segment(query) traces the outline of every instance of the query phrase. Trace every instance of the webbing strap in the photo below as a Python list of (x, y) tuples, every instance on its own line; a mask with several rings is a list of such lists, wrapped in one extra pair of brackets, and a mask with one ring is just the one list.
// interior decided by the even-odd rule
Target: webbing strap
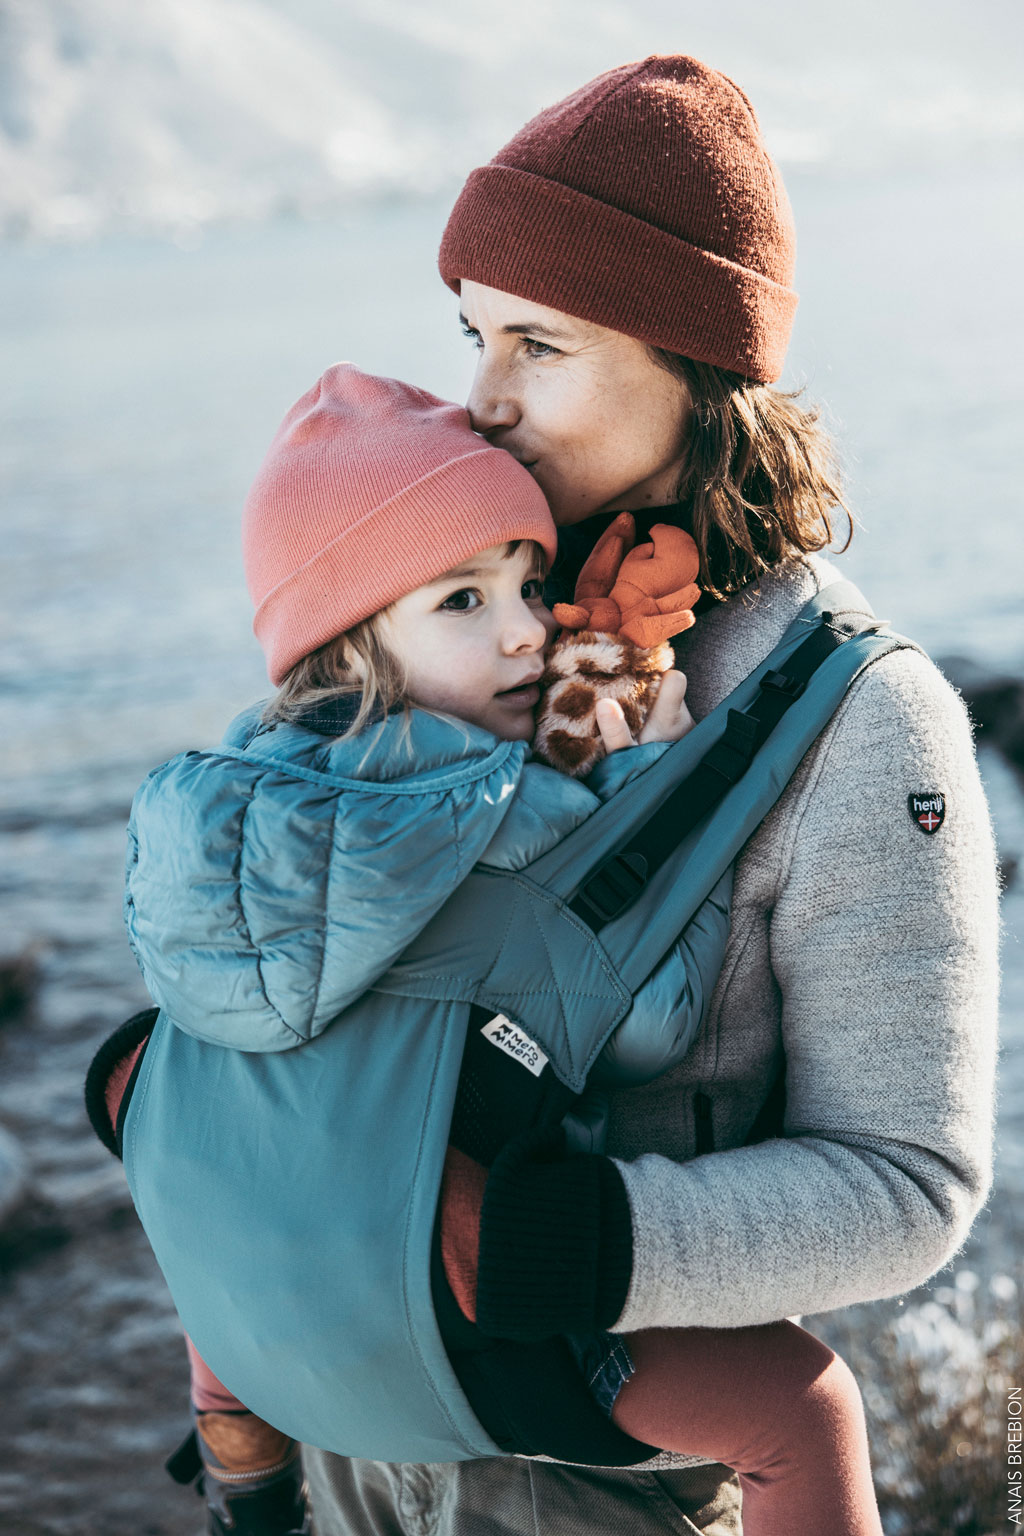
[(590, 875), (567, 906), (595, 932), (616, 918), (637, 898), (652, 875), (667, 861), (684, 837), (713, 810), (748, 769), (756, 753), (794, 702), (800, 697), (817, 668), (855, 632), (833, 628), (831, 613), (822, 613), (820, 622), (780, 669), (768, 671), (760, 680), (759, 692), (745, 711), (729, 709), (725, 731), (696, 767), (634, 833), (626, 845)]

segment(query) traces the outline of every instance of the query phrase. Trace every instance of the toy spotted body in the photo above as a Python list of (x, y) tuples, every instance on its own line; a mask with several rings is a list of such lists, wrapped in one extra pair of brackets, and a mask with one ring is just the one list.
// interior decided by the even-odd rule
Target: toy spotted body
[(694, 623), (692, 606), (700, 594), (695, 582), (699, 563), (695, 544), (689, 535), (673, 525), (655, 525), (650, 541), (634, 548), (635, 524), (629, 513), (623, 513), (605, 530), (579, 575), (573, 604), (555, 604), (554, 615), (564, 629), (548, 653), (533, 748), (535, 755), (573, 777), (585, 776), (606, 753), (595, 713), (599, 699), (613, 699), (620, 704), (627, 727), (634, 736), (639, 733), (659, 692), (663, 676), (675, 663), (669, 639)]
[(621, 635), (586, 630), (564, 632), (552, 647), (541, 682), (543, 694), (533, 746), (534, 755), (576, 778), (587, 774), (605, 753), (596, 718), (597, 700), (604, 698), (614, 699), (621, 705), (626, 724), (634, 736), (640, 731), (659, 690), (663, 674), (674, 666), (673, 648), (666, 642), (650, 648), (638, 646)]

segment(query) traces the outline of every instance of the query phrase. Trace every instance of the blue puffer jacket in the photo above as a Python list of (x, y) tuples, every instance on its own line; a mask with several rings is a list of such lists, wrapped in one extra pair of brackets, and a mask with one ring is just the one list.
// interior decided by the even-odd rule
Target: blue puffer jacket
[[(389, 969), (477, 863), (502, 870), (518, 870), (559, 841), (659, 757), (665, 745), (655, 743), (614, 754), (596, 767), (584, 785), (530, 759), (526, 743), (502, 741), (470, 725), (413, 709), (407, 728), (396, 715), (354, 739), (341, 740), (292, 724), (261, 726), (257, 707), (235, 719), (218, 750), (183, 752), (150, 774), (135, 798), (129, 830), (126, 913), (129, 936), (150, 993), (180, 1029), (212, 1044), (276, 1053), (312, 1040)], [(696, 1034), (717, 976), (728, 931), (728, 879), (700, 909), (688, 932), (677, 944), (606, 1047), (602, 1064), (608, 1082), (646, 1081), (679, 1060)]]

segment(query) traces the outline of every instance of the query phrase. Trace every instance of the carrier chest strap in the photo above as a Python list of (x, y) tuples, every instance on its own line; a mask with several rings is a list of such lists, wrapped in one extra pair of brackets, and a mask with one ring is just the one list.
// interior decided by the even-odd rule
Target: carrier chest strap
[(619, 916), (637, 898), (651, 876), (667, 861), (684, 837), (715, 808), (744, 773), (783, 716), (803, 692), (818, 667), (854, 633), (862, 633), (870, 624), (852, 630), (835, 628), (830, 612), (821, 614), (821, 621), (781, 667), (767, 672), (760, 680), (758, 694), (745, 711), (729, 709), (725, 730), (688, 777), (681, 782), (620, 851), (604, 862), (583, 884), (567, 906), (595, 932)]

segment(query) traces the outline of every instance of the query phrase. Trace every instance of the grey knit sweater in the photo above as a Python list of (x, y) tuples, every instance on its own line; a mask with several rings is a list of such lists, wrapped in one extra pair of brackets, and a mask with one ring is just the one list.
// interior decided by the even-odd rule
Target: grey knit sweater
[[(989, 1184), (997, 996), (997, 889), (993, 841), (964, 708), (934, 666), (917, 651), (902, 651), (880, 659), (861, 676), (738, 861), (730, 943), (706, 1024), (681, 1066), (650, 1084), (615, 1096), (608, 1147), (626, 1179), (634, 1230), (634, 1273), (618, 1330), (671, 1326), (743, 1326), (895, 1294), (923, 1281), (956, 1252)], [(737, 597), (703, 617), (678, 648), (693, 714), (703, 716), (770, 651), (804, 601), (839, 574), (823, 559), (794, 561), (763, 580), (756, 594)], [(769, 1085), (785, 1063), (784, 1135), (743, 1146)], [(910, 815), (907, 796), (935, 792), (945, 796), (945, 821), (930, 835)], [(699, 1156), (695, 1096), (705, 1131), (713, 1132), (713, 1149)]]

